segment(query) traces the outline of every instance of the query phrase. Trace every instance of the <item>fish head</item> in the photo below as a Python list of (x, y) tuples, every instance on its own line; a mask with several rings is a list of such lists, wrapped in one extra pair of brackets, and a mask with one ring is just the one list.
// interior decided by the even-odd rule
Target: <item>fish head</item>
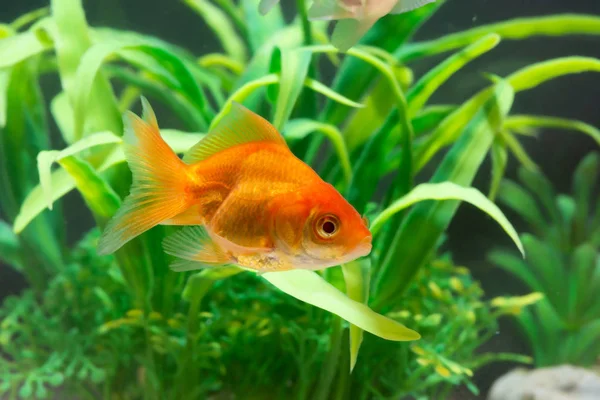
[(342, 264), (370, 254), (372, 247), (372, 235), (368, 227), (368, 222), (343, 197), (334, 187), (327, 183), (323, 183), (317, 187), (302, 193), (301, 200), (288, 205), (287, 212), (279, 216), (284, 218), (277, 226), (276, 235), (279, 240), (284, 242), (283, 248), (289, 249), (296, 267), (308, 269), (319, 269)]

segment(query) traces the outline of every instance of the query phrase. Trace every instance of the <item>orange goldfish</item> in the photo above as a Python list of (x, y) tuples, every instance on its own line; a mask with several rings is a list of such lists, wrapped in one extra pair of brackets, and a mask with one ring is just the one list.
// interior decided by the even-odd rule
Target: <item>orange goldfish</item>
[(163, 241), (163, 250), (181, 260), (171, 266), (177, 270), (200, 268), (197, 262), (207, 266), (234, 264), (260, 272), (300, 269), (320, 269), (345, 263), (370, 253), (372, 237), (366, 222), (332, 185), (325, 182), (306, 164), (294, 156), (281, 135), (269, 122), (237, 103), (233, 103), (229, 113), (224, 116), (211, 132), (188, 151), (181, 160), (161, 137), (156, 118), (148, 102), (142, 98), (143, 119), (130, 112), (125, 119), (124, 150), (134, 179), (130, 193), (117, 213), (109, 222), (99, 242), (98, 249), (99, 254), (111, 254), (136, 236), (157, 225), (189, 225)]

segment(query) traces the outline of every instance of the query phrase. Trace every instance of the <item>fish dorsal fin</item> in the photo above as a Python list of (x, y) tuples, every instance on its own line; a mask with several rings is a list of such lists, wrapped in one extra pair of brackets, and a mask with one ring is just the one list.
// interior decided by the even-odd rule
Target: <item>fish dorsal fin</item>
[(276, 143), (288, 147), (284, 139), (274, 126), (262, 117), (236, 102), (232, 102), (230, 110), (207, 135), (189, 150), (184, 156), (183, 161), (189, 164), (198, 162), (204, 160), (213, 155), (229, 148), (239, 145), (255, 142), (267, 142)]

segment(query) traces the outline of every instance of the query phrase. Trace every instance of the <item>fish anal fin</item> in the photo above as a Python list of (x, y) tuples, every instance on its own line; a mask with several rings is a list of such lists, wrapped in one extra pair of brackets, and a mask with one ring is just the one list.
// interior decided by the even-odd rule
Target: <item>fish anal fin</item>
[(214, 242), (206, 230), (203, 226), (194, 225), (185, 227), (174, 234), (164, 239), (163, 243), (163, 247), (166, 253), (184, 260), (205, 264), (208, 266), (217, 266), (231, 263), (232, 259), (225, 251)]
[(232, 102), (230, 110), (216, 125), (208, 134), (195, 145), (184, 155), (183, 161), (189, 164), (195, 163), (206, 159), (213, 155), (230, 148), (239, 145), (257, 142), (265, 142), (276, 143), (287, 147), (285, 140), (272, 124), (257, 114), (238, 103)]

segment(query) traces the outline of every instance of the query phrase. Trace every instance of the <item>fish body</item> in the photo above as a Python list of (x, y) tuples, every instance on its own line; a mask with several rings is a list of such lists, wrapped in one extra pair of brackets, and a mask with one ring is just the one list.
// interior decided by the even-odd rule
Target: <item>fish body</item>
[(236, 103), (215, 128), (180, 160), (161, 138), (155, 117), (148, 103), (144, 100), (144, 120), (130, 113), (126, 121), (125, 151), (134, 179), (130, 195), (108, 225), (100, 240), (98, 250), (102, 254), (111, 253), (136, 236), (156, 225), (189, 225), (164, 240), (164, 250), (180, 259), (173, 267), (179, 270), (198, 268), (198, 263), (207, 266), (234, 264), (260, 272), (296, 269), (319, 269), (341, 264), (368, 254), (371, 249), (371, 235), (365, 221), (334, 187), (322, 180), (309, 166), (293, 155), (278, 131), (263, 118)]

